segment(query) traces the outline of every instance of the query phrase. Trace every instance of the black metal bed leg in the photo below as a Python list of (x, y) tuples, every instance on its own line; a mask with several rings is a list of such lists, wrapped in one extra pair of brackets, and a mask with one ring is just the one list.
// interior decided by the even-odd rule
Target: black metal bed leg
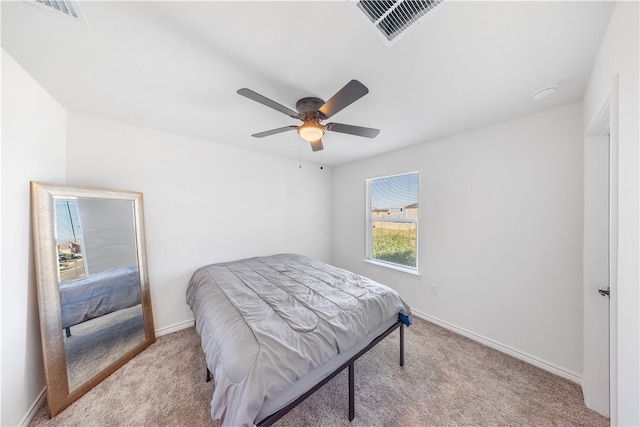
[(401, 324), (399, 329), (400, 339), (400, 366), (404, 366), (404, 324)]
[(210, 382), (211, 380), (211, 373), (209, 369), (208, 370), (208, 366), (207, 369), (206, 382)]
[(67, 338), (71, 336), (70, 327), (66, 327), (65, 330), (66, 336)]
[(353, 362), (348, 365), (348, 372), (349, 394), (349, 413), (348, 417), (350, 422), (354, 419), (355, 415), (354, 404), (354, 364)]

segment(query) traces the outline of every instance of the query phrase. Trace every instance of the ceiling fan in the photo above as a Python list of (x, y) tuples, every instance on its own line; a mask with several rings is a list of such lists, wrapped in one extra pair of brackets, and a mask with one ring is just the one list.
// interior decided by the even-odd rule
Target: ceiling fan
[(251, 136), (260, 138), (295, 129), (302, 138), (310, 143), (313, 151), (323, 150), (322, 138), (326, 131), (336, 132), (371, 138), (377, 136), (380, 131), (376, 129), (331, 122), (324, 125), (320, 122), (332, 116), (368, 93), (367, 87), (357, 80), (352, 80), (341, 89), (327, 101), (314, 97), (305, 97), (296, 102), (296, 112), (247, 88), (238, 89), (237, 93), (250, 99), (281, 112), (293, 118), (301, 120), (303, 124), (298, 126), (292, 125), (257, 133)]

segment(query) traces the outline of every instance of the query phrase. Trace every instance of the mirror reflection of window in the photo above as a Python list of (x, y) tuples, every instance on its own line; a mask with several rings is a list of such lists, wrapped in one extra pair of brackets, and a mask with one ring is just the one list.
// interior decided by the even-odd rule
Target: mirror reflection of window
[(134, 215), (133, 202), (126, 200), (103, 199), (93, 198), (78, 198), (77, 203), (78, 214), (82, 221), (83, 251), (86, 261), (85, 265), (88, 269), (87, 274), (94, 274), (110, 269), (137, 265), (137, 253), (136, 249)]
[(73, 199), (66, 198), (62, 199), (55, 199), (55, 231), (59, 271), (59, 281), (64, 281), (73, 279), (83, 277), (87, 274), (86, 260), (83, 254), (84, 245), (81, 221), (78, 209), (77, 200)]

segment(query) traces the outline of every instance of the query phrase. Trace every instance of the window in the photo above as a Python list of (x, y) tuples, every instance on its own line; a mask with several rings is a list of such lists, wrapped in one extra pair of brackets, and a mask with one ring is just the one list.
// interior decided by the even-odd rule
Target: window
[(367, 179), (367, 261), (416, 274), (418, 270), (417, 242), (418, 238), (419, 206), (418, 190), (419, 176), (417, 172)]
[(70, 198), (54, 198), (55, 208), (54, 212), (55, 216), (55, 235), (57, 247), (59, 267), (59, 281), (69, 280), (85, 276), (87, 271), (86, 264), (86, 260), (83, 256), (84, 243), (77, 200)]

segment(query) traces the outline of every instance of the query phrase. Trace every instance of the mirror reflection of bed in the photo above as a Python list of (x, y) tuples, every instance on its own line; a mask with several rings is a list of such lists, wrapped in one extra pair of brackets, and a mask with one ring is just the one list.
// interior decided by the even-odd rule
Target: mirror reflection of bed
[(55, 202), (55, 221), (59, 285), (63, 336), (69, 386), (72, 391), (145, 340), (145, 336), (140, 294), (140, 285), (135, 238), (133, 201), (93, 198), (56, 197)]

